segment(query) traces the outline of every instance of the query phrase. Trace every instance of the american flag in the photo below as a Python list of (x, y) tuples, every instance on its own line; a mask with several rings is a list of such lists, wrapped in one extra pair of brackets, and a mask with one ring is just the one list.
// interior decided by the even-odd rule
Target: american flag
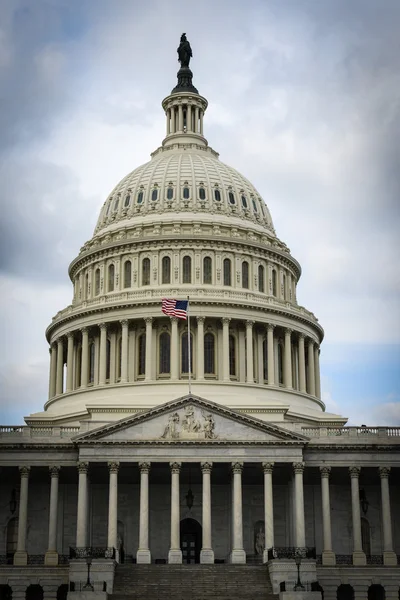
[(182, 300), (170, 299), (162, 298), (162, 305), (161, 309), (163, 313), (169, 316), (174, 316), (178, 318), (186, 320), (187, 318), (188, 300)]

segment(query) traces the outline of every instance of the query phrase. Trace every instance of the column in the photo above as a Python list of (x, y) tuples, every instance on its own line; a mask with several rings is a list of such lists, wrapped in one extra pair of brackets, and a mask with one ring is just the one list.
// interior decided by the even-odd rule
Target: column
[(168, 136), (170, 133), (170, 111), (168, 108), (166, 111), (166, 135)]
[(100, 329), (100, 346), (99, 369), (99, 385), (105, 385), (106, 381), (106, 373), (107, 351), (107, 327), (105, 323), (100, 323), (99, 327)]
[(314, 361), (315, 383), (315, 393), (317, 398), (321, 399), (320, 373), (319, 356), (320, 351), (319, 347), (316, 343), (314, 349)]
[(274, 324), (267, 324), (267, 343), (268, 365), (268, 385), (274, 385), (275, 381), (275, 376), (274, 353)]
[(226, 383), (230, 381), (230, 376), (229, 353), (229, 328), (230, 318), (222, 318), (223, 330), (223, 345), (222, 350), (223, 348), (223, 379)]
[(145, 462), (139, 463), (140, 473), (140, 509), (139, 532), (139, 547), (137, 553), (137, 564), (151, 564), (151, 555), (149, 547), (149, 481), (150, 463)]
[(17, 549), (14, 555), (14, 565), (22, 566), (27, 565), (28, 556), (26, 550), (27, 517), (28, 507), (28, 498), (29, 478), (30, 466), (23, 466), (19, 467), (20, 475), (20, 494), (19, 505), (18, 528)]
[[(108, 462), (109, 476), (109, 494), (108, 517), (108, 539), (107, 544), (108, 548), (114, 548), (118, 550), (117, 528), (118, 520), (118, 480), (119, 462)], [(119, 556), (117, 555), (117, 561), (119, 561)]]
[(194, 131), (197, 133), (199, 133), (199, 108), (197, 105), (195, 108), (195, 126)]
[(392, 566), (396, 566), (397, 562), (397, 557), (393, 550), (392, 529), (391, 511), (390, 502), (389, 481), (390, 467), (379, 467), (379, 472), (381, 484), (382, 527), (383, 529), (383, 553), (384, 565)]
[(153, 321), (152, 317), (148, 317), (145, 319), (146, 327), (146, 344), (145, 367), (145, 381), (150, 381), (152, 378), (152, 364), (153, 360), (152, 351), (152, 332), (153, 334), (152, 325), (152, 321)]
[(171, 114), (171, 133), (175, 133), (176, 129), (175, 124), (175, 106), (172, 106), (170, 110)]
[(212, 462), (201, 462), (202, 478), (202, 525), (203, 543), (200, 555), (200, 563), (205, 564), (214, 564), (214, 552), (212, 548), (212, 538), (211, 515), (211, 480)]
[(182, 564), (182, 552), (180, 546), (180, 500), (179, 477), (181, 467), (181, 463), (175, 462), (170, 463), (171, 473), (171, 543), (168, 558), (168, 563), (175, 563)]
[(183, 132), (183, 106), (180, 104), (178, 107), (178, 130), (179, 132)]
[(231, 555), (231, 563), (242, 564), (246, 564), (246, 556), (243, 544), (243, 533), (242, 510), (242, 477), (243, 463), (235, 462), (237, 463), (232, 463), (233, 481), (233, 495), (232, 499), (233, 503), (232, 509), (233, 517), (233, 545)]
[(192, 129), (192, 108), (190, 104), (187, 105), (186, 120), (186, 129), (187, 131), (191, 131)]
[(51, 480), (50, 489), (49, 527), (48, 538), (48, 548), (45, 557), (45, 565), (56, 566), (58, 565), (57, 538), (58, 505), (59, 474), (60, 470), (60, 466), (53, 466), (49, 468)]
[(350, 467), (349, 471), (351, 479), (352, 515), (353, 537), (353, 565), (366, 565), (366, 556), (362, 548), (361, 522), (360, 511), (359, 480), (360, 468), (356, 467)]
[(122, 320), (121, 323), (122, 330), (121, 347), (121, 383), (126, 383), (128, 380), (128, 329), (129, 325), (128, 320)]
[(265, 534), (265, 546), (263, 558), (264, 563), (268, 562), (268, 550), (274, 547), (274, 527), (273, 504), (273, 487), (272, 476), (274, 463), (262, 463), (264, 474), (264, 512)]
[(49, 399), (53, 398), (56, 394), (56, 379), (57, 357), (57, 347), (55, 344), (51, 344), (50, 350), (50, 365), (49, 388)]
[(254, 376), (253, 353), (253, 329), (254, 321), (246, 321), (246, 379), (248, 383), (254, 383)]
[(315, 382), (314, 359), (314, 342), (310, 339), (308, 342), (308, 393), (313, 396), (315, 396)]
[(61, 336), (57, 341), (57, 359), (56, 382), (56, 395), (63, 394), (63, 369), (64, 365), (63, 348), (63, 339)]
[(81, 369), (81, 387), (86, 389), (88, 382), (88, 328), (84, 326), (81, 330), (82, 334), (82, 346)]
[(204, 317), (197, 317), (197, 380), (200, 381), (204, 379)]
[(179, 377), (179, 355), (178, 332), (178, 321), (177, 317), (171, 317), (171, 380), (177, 381)]
[(331, 471), (331, 467), (327, 466), (320, 467), (321, 483), (322, 511), (323, 541), (322, 564), (328, 566), (334, 566), (336, 563), (335, 555), (332, 549), (331, 520), (330, 498), (329, 479)]
[(74, 337), (73, 332), (68, 332), (67, 335), (67, 374), (66, 387), (66, 391), (69, 392), (73, 390), (73, 363), (74, 341)]
[(292, 329), (285, 329), (285, 334), (284, 357), (284, 383), (286, 388), (292, 389), (292, 372), (291, 341), (291, 337)]
[(204, 111), (202, 110), (200, 110), (200, 135), (204, 136), (203, 135), (203, 119)]
[(305, 527), (304, 504), (303, 476), (304, 468), (304, 462), (293, 463), (294, 476), (295, 478), (294, 485), (295, 499), (295, 545), (297, 548), (301, 548), (305, 547)]
[(78, 493), (77, 520), (76, 547), (79, 548), (83, 548), (87, 546), (87, 520), (88, 498), (88, 488), (87, 484), (88, 462), (79, 462), (77, 466), (79, 474)]
[(304, 342), (305, 338), (304, 334), (300, 333), (299, 336), (299, 340), (298, 344), (299, 348), (299, 384), (300, 392), (306, 393), (306, 381), (305, 358), (305, 349)]

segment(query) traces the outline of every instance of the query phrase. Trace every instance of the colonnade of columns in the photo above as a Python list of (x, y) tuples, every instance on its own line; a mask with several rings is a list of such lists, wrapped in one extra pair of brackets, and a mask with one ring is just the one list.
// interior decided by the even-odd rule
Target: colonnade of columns
[[(249, 320), (243, 322), (225, 317), (220, 320), (199, 316), (192, 319), (193, 351), (193, 379), (202, 382), (208, 379), (218, 379), (225, 382), (237, 381), (243, 383), (283, 387), (316, 397), (321, 398), (320, 381), (319, 346), (314, 339), (305, 337), (303, 333), (269, 323), (259, 323)], [(49, 399), (78, 388), (83, 390), (89, 386), (141, 381), (150, 382), (160, 377), (160, 334), (166, 330), (169, 335), (170, 373), (162, 372), (162, 379), (168, 377), (174, 381), (181, 379), (181, 354), (183, 350), (178, 321), (175, 317), (157, 319), (149, 317), (142, 320), (129, 321), (125, 319), (117, 322), (105, 323), (68, 332), (65, 336), (60, 336), (50, 347)], [(205, 371), (205, 335), (210, 332), (213, 336), (214, 342), (213, 359), (215, 366), (212, 373)], [(140, 358), (139, 337), (145, 333), (145, 359)]]
[(186, 103), (180, 102), (166, 109), (166, 131), (167, 135), (187, 132), (196, 133), (203, 136), (203, 121), (205, 109), (189, 100)]
[[(243, 541), (242, 474), (245, 464), (239, 461), (231, 464), (232, 476), (232, 522), (230, 559), (232, 563), (246, 563), (246, 556)], [(151, 554), (149, 544), (149, 484), (150, 462), (139, 462), (140, 472), (139, 540), (136, 558), (138, 563), (151, 563)], [(203, 536), (200, 563), (213, 563), (211, 481), (212, 461), (201, 462), (202, 478), (202, 526)], [(170, 548), (168, 558), (169, 563), (182, 563), (182, 554), (180, 540), (180, 462), (170, 462), (171, 478)], [(397, 558), (393, 547), (389, 484), (390, 467), (379, 467), (381, 487), (381, 504), (383, 532), (383, 560), (385, 565), (397, 565)], [(332, 547), (332, 534), (329, 480), (332, 467), (322, 465), (320, 469), (321, 483), (323, 547), (322, 552), (322, 564), (335, 565), (335, 554)], [(17, 548), (14, 558), (14, 565), (27, 565), (26, 541), (28, 512), (29, 466), (22, 466), (20, 470), (20, 489)], [(77, 466), (79, 475), (78, 488), (76, 548), (88, 547), (88, 479), (89, 463), (80, 461)], [(353, 531), (353, 565), (366, 565), (366, 556), (362, 547), (359, 484), (360, 467), (350, 467), (352, 519)], [(303, 479), (305, 462), (293, 463), (294, 487), (294, 532), (293, 541), (296, 548), (304, 548), (306, 544)], [(50, 466), (51, 482), (48, 533), (48, 545), (44, 564), (53, 565), (58, 564), (57, 546), (59, 466)], [(273, 462), (265, 462), (260, 465), (264, 473), (264, 501), (265, 541), (264, 562), (268, 561), (268, 550), (274, 547)], [(107, 546), (117, 549), (118, 497), (118, 481), (119, 461), (108, 462), (109, 476), (108, 528)]]

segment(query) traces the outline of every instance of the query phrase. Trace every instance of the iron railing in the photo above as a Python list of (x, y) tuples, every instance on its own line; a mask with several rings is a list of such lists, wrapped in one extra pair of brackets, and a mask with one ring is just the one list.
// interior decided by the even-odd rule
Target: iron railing
[(294, 559), (297, 555), (304, 559), (316, 559), (316, 551), (315, 547), (273, 547), (268, 550), (268, 560), (279, 559)]
[(352, 555), (342, 554), (336, 554), (336, 564), (339, 565), (352, 565)]
[(367, 564), (374, 565), (383, 565), (383, 555), (366, 555), (366, 558)]
[(115, 559), (116, 553), (115, 548), (111, 547), (70, 547), (70, 551), (69, 556), (70, 559), (84, 559), (88, 558), (97, 559), (103, 558), (104, 559)]
[(44, 565), (45, 557), (44, 553), (43, 555), (38, 554), (36, 555), (32, 554), (28, 554), (27, 560), (27, 564), (35, 566), (36, 565)]

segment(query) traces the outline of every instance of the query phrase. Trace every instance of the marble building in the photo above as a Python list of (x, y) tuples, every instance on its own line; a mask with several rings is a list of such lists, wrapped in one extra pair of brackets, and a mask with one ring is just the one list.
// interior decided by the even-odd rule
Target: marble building
[[(283, 581), (290, 587), (297, 575), (294, 555), (300, 555), (303, 582), (316, 583), (326, 599), (400, 599), (400, 427), (347, 427), (343, 416), (327, 413), (321, 399), (319, 355), (324, 333), (315, 315), (298, 303), (296, 289), (301, 273), (300, 265), (277, 235), (268, 208), (256, 188), (237, 171), (221, 162), (203, 134), (207, 102), (193, 85), (188, 60), (182, 59), (176, 88), (161, 102), (166, 118), (166, 135), (148, 162), (132, 171), (113, 189), (102, 206), (93, 235), (69, 266), (73, 292), (72, 303), (56, 314), (46, 331), (49, 348), (49, 394), (43, 411), (26, 416), (26, 425), (0, 427), (0, 593), (5, 597), (34, 599), (26, 591), (40, 585), (46, 600), (55, 598), (85, 580), (85, 566), (78, 558), (93, 553), (92, 580), (111, 594), (118, 563), (199, 563), (266, 564), (275, 594)], [(190, 332), (187, 321), (161, 314), (161, 299), (190, 297)]]

